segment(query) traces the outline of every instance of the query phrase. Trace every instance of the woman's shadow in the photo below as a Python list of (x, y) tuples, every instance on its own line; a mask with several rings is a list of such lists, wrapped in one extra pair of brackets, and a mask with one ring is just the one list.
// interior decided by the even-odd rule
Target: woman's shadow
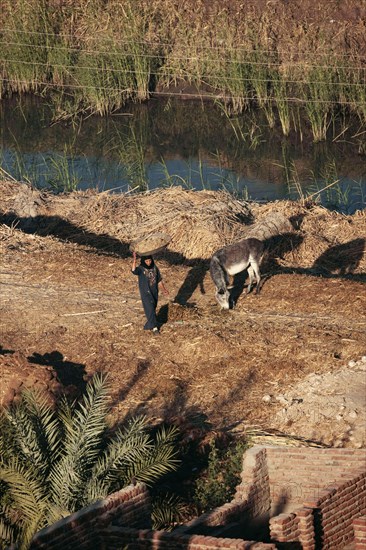
[(188, 301), (192, 296), (195, 290), (199, 287), (201, 294), (205, 294), (204, 283), (203, 285), (204, 279), (209, 268), (210, 260), (197, 260), (191, 262), (191, 268), (186, 276), (184, 281), (178, 291), (173, 301), (178, 304), (188, 306)]

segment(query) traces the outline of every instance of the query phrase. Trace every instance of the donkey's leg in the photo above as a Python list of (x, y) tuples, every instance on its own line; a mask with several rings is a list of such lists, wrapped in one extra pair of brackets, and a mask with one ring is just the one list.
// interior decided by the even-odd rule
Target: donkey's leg
[(252, 260), (251, 262), (252, 274), (252, 279), (253, 277), (253, 272), (255, 273), (256, 283), (256, 293), (257, 295), (260, 291), (260, 286), (261, 278), (259, 266), (257, 261), (256, 260)]
[(254, 279), (254, 271), (251, 264), (250, 264), (247, 269), (247, 270), (249, 277), (249, 283), (247, 289), (247, 294), (249, 294), (251, 290)]
[(228, 275), (227, 276), (227, 289), (230, 290), (234, 288), (234, 276)]

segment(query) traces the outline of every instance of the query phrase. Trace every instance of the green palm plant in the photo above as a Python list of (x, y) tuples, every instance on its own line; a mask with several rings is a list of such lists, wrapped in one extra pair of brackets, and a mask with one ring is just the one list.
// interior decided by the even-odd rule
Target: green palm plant
[(189, 507), (178, 495), (166, 493), (160, 493), (152, 499), (152, 526), (154, 530), (161, 530), (172, 531), (179, 522), (189, 517)]
[(0, 545), (16, 542), (20, 548), (27, 548), (31, 539), (36, 531), (130, 483), (132, 478), (151, 484), (165, 474), (176, 469), (178, 462), (175, 446), (176, 428), (160, 428), (153, 437), (149, 432), (146, 417), (138, 416), (112, 431), (106, 420), (110, 411), (109, 396), (110, 388), (106, 376), (97, 374), (88, 383), (81, 399), (71, 403), (63, 396), (55, 409), (40, 391), (25, 390), (20, 401), (1, 411), (0, 418)]

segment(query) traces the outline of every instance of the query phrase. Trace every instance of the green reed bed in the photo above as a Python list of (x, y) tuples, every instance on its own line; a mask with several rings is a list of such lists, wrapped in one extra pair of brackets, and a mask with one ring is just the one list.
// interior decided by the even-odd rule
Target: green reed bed
[(293, 200), (298, 200), (305, 203), (306, 201), (316, 202), (326, 207), (346, 214), (350, 214), (361, 208), (365, 205), (365, 195), (364, 186), (361, 181), (351, 180), (346, 182), (341, 180), (338, 176), (335, 159), (331, 158), (322, 162), (317, 171), (309, 174), (308, 181), (305, 188), (299, 175), (296, 164), (288, 155), (288, 152), (284, 147), (283, 152), (283, 165), (280, 166), (283, 170), (283, 179), (287, 183), (288, 193), (288, 197)]
[[(22, 13), (18, 10), (16, 5), (9, 7), (7, 28), (1, 35), (1, 58), (3, 62), (1, 67), (2, 77), (2, 84), (1, 88), (3, 94), (10, 91), (21, 92), (32, 92), (39, 91), (50, 76), (50, 66), (47, 45), (56, 41), (47, 16), (47, 11), (41, 5), (37, 5), (38, 9), (32, 10), (25, 2)], [(50, 33), (45, 41), (45, 35), (40, 33)]]
[(358, 59), (352, 60), (351, 58), (352, 71), (349, 67), (343, 66), (339, 66), (337, 69), (338, 81), (338, 99), (344, 110), (348, 109), (356, 114), (359, 118), (362, 124), (366, 124), (366, 67), (357, 67)]
[(132, 126), (131, 131), (131, 136), (129, 140), (125, 141), (118, 151), (119, 161), (122, 168), (130, 189), (134, 189), (138, 188), (141, 192), (147, 190), (149, 186), (147, 177), (145, 160), (146, 154), (146, 137), (141, 129), (135, 130)]
[(7, 160), (6, 165), (3, 152), (0, 148), (0, 175), (6, 179), (9, 177), (15, 181), (22, 181), (30, 183), (38, 182), (39, 178), (39, 172), (37, 167), (31, 166), (32, 167), (27, 166), (22, 155), (19, 151), (14, 149), (11, 154), (11, 158)]
[(24, 156), (18, 150), (14, 149), (9, 153), (6, 163), (2, 153), (0, 156), (0, 174), (7, 179), (11, 172), (13, 180), (26, 182), (37, 187), (45, 187), (56, 192), (70, 192), (78, 189), (80, 180), (77, 170), (73, 151), (71, 147), (65, 145), (62, 154), (54, 153), (40, 157), (37, 161), (26, 162)]
[(292, 53), (274, 42), (272, 28), (274, 23), (269, 13), (256, 20), (250, 11), (236, 20), (215, 1), (211, 11), (187, 10), (163, 0), (128, 0), (124, 2), (95, 0), (84, 3), (74, 0), (60, 5), (49, 0), (3, 0), (4, 10), (0, 17), (1, 95), (30, 92), (51, 95), (54, 102), (56, 120), (73, 114), (90, 112), (105, 115), (121, 108), (129, 101), (145, 101), (153, 91), (159, 94), (169, 93), (168, 87), (183, 81), (196, 86), (201, 96), (219, 99), (229, 115), (241, 114), (246, 110), (263, 110), (271, 128), (279, 119), (284, 135), (288, 135), (294, 126), (293, 108), (302, 105), (315, 142), (326, 138), (329, 126), (341, 110), (344, 116), (356, 115), (364, 125), (366, 118), (366, 69), (361, 59), (351, 50), (349, 56), (325, 55), (328, 46), (325, 40), (320, 52), (314, 50), (314, 37), (309, 36), (309, 44), (301, 34), (302, 54), (296, 52), (296, 44), (291, 44)]
[(285, 136), (289, 135), (291, 127), (291, 105), (288, 98), (290, 97), (291, 93), (291, 89), (285, 75), (284, 79), (281, 74), (277, 72), (272, 81), (274, 102), (277, 108), (278, 117), (281, 124), (282, 131)]
[(110, 39), (103, 39), (102, 41), (90, 42), (78, 51), (73, 64), (67, 67), (68, 73), (60, 88), (53, 89), (53, 96), (55, 107), (55, 119), (62, 118), (62, 114), (72, 113), (89, 112), (106, 115), (121, 108), (130, 100), (138, 99), (142, 101), (148, 97), (148, 90), (151, 73), (149, 58), (145, 57), (143, 51), (138, 55), (125, 45), (121, 45)]
[(120, 108), (133, 96), (136, 86), (131, 60), (124, 50), (111, 42), (102, 43), (92, 43), (88, 45), (88, 49), (80, 51), (76, 64), (73, 69), (72, 76), (74, 83), (75, 94), (78, 99), (78, 103), (84, 108), (100, 114), (106, 114)]
[(13, 3), (8, 0), (4, 29), (0, 34), (1, 74), (1, 95), (28, 92), (49, 93), (56, 92), (55, 103), (61, 110), (61, 105), (81, 111), (85, 110), (105, 114), (121, 107), (130, 99), (144, 100), (148, 97), (151, 75), (155, 68), (154, 57), (150, 57), (150, 47), (141, 40), (144, 27), (139, 16), (129, 5), (133, 6), (133, 2), (125, 2), (122, 18), (118, 19), (118, 24), (122, 29), (109, 28), (94, 30), (95, 21), (102, 23), (106, 15), (102, 16), (98, 2), (91, 3), (94, 16), (89, 11), (89, 16), (83, 24), (89, 24), (91, 28), (74, 30), (74, 35), (58, 31), (70, 26), (66, 19), (70, 14), (57, 15), (47, 2), (33, 0), (28, 3), (22, 0)]
[(302, 88), (305, 104), (305, 111), (310, 122), (314, 141), (317, 142), (325, 139), (334, 109), (337, 92), (337, 76), (332, 67), (328, 68), (327, 59), (320, 61), (321, 66), (310, 66), (306, 74)]

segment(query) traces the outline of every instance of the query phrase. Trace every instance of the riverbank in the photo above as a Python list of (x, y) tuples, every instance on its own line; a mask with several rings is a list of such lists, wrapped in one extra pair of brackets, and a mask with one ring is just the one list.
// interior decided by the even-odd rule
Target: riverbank
[(131, 101), (145, 102), (152, 96), (208, 99), (217, 103), (227, 117), (250, 110), (263, 112), (270, 127), (279, 122), (286, 137), (294, 129), (299, 130), (300, 119), (303, 126), (310, 126), (314, 142), (324, 140), (331, 125), (340, 115), (346, 132), (350, 117), (365, 123), (365, 85), (364, 68), (366, 52), (364, 25), (366, 10), (364, 3), (349, 0), (341, 5), (335, 0), (321, 4), (308, 0), (288, 3), (283, 0), (268, 2), (251, 0), (230, 2), (200, 0), (169, 3), (165, 0), (117, 1), (85, 3), (76, 0), (17, 2), (6, 0), (0, 20), (0, 44), (4, 59), (0, 96), (31, 93), (49, 97), (54, 109), (54, 121), (61, 121), (77, 115), (96, 113), (104, 115), (118, 111)]
[[(366, 270), (365, 241), (366, 211), (347, 217), (314, 205), (278, 201), (267, 205), (246, 204), (221, 193), (169, 189), (133, 196), (87, 193), (53, 196), (13, 182), (0, 183), (2, 211), (0, 231), (2, 300), (1, 307), (1, 403), (10, 402), (24, 386), (47, 388), (53, 395), (64, 389), (74, 395), (95, 371), (109, 372), (114, 388), (114, 416), (121, 419), (133, 412), (145, 412), (154, 423), (163, 419), (179, 423), (196, 438), (211, 430), (233, 430), (242, 433), (256, 426), (261, 431), (275, 430), (328, 445), (357, 447), (365, 444), (359, 396), (346, 391), (347, 381), (362, 380), (366, 340), (364, 313), (366, 305), (364, 289)], [(287, 215), (294, 224), (294, 231), (277, 244), (262, 270), (270, 275), (260, 295), (241, 293), (234, 311), (220, 312), (215, 301), (213, 285), (205, 264), (218, 245), (238, 239), (252, 221), (263, 219), (273, 210)], [(143, 313), (135, 281), (130, 272), (131, 262), (128, 244), (150, 228), (168, 231), (173, 237), (167, 252), (156, 258), (170, 292), (169, 298), (161, 297), (159, 312), (161, 332), (157, 338), (143, 331)], [(340, 403), (340, 376), (344, 389), (345, 404)], [(307, 416), (315, 401), (319, 414)]]

